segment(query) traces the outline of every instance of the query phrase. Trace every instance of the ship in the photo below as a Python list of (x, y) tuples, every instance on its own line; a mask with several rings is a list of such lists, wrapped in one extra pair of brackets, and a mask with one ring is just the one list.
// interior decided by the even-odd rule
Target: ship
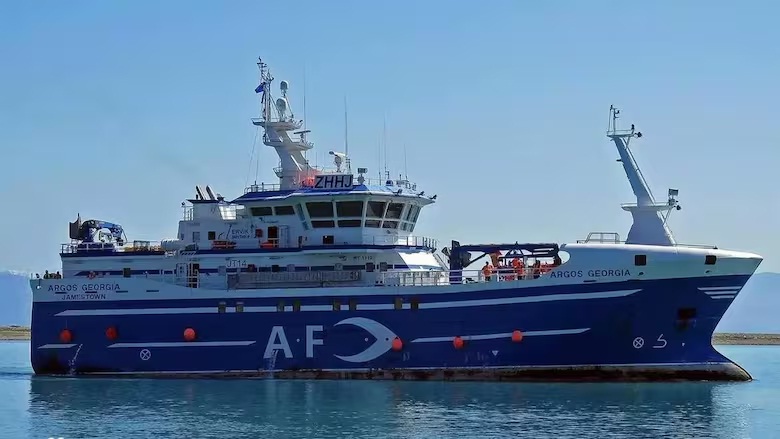
[(252, 120), (265, 145), (277, 152), (276, 183), (251, 183), (237, 199), (227, 199), (208, 185), (195, 184), (194, 196), (183, 203), (177, 238), (158, 241), (129, 240), (121, 224), (94, 218), (69, 223), (69, 242), (60, 246), (61, 272), (32, 277), (31, 363), (36, 375), (138, 377), (244, 377), (259, 378), (528, 381), (752, 380), (748, 372), (713, 348), (711, 338), (716, 325), (763, 260), (758, 254), (678, 243), (668, 225), (669, 215), (681, 209), (678, 189), (669, 189), (667, 199), (656, 201), (629, 146), (643, 137), (637, 129), (617, 129), (620, 111), (611, 105), (607, 137), (613, 144), (637, 202), (620, 205), (634, 220), (624, 240), (617, 232), (590, 232), (585, 239), (567, 243), (522, 241), (482, 244), (454, 241), (440, 247), (436, 239), (414, 234), (423, 209), (438, 200), (408, 179), (352, 167), (347, 151), (329, 151), (334, 167), (314, 167), (306, 157), (314, 147), (304, 123), (291, 111), (289, 82), (280, 80), (277, 94), (269, 66), (260, 59), (258, 95), (261, 116)]

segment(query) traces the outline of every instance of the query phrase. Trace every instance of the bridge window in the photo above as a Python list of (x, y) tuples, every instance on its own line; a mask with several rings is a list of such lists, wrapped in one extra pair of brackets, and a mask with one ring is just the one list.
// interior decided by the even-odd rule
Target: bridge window
[(332, 220), (313, 220), (312, 223), (312, 227), (315, 228), (331, 228), (335, 227), (335, 222)]
[(360, 227), (361, 223), (361, 220), (357, 219), (353, 219), (355, 220), (339, 220), (338, 223), (338, 227)]
[(398, 227), (398, 222), (396, 221), (384, 221), (382, 225), (382, 228), (387, 229), (397, 229)]
[(414, 222), (416, 222), (420, 211), (420, 207), (418, 206), (411, 206), (410, 211), (409, 217), (409, 221)]
[(294, 215), (294, 211), (293, 206), (276, 206), (275, 209), (275, 214), (278, 215)]
[(337, 209), (337, 213), (339, 217), (362, 217), (363, 211), (363, 201), (344, 201), (342, 202), (337, 202), (336, 205)]
[(365, 227), (378, 228), (380, 227), (380, 220), (371, 220), (367, 219), (365, 222)]
[(382, 218), (384, 214), (385, 204), (387, 203), (379, 201), (368, 201), (366, 212), (366, 217)]
[(413, 212), (415, 207), (417, 207), (416, 205), (410, 204), (408, 209), (406, 209), (406, 214), (404, 214), (404, 221), (409, 221), (409, 217), (410, 219), (412, 216), (412, 212)]
[(386, 218), (395, 219), (400, 219), (404, 206), (402, 203), (390, 203), (387, 209)]
[(271, 216), (272, 214), (272, 208), (268, 206), (262, 206), (260, 207), (253, 207), (251, 208), (251, 212), (253, 216)]
[(310, 202), (306, 203), (307, 209), (310, 217), (314, 218), (333, 217), (334, 215), (332, 202)]
[(409, 223), (405, 222), (403, 223), (402, 224), (402, 230), (407, 231), (409, 230), (411, 225)]

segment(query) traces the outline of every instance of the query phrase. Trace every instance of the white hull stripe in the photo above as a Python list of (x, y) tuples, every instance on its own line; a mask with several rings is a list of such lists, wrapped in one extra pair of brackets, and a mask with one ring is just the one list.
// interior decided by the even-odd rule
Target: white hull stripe
[(732, 294), (728, 294), (724, 295), (711, 295), (710, 297), (713, 299), (732, 299), (736, 297), (736, 295)]
[(177, 347), (218, 347), (241, 346), (247, 346), (256, 343), (256, 341), (212, 341), (210, 342), (163, 342), (129, 343), (115, 343), (107, 347), (110, 348), (154, 348)]
[(708, 291), (704, 293), (708, 295), (709, 296), (714, 296), (728, 294), (734, 295), (739, 291), (737, 290), (720, 290), (718, 291)]
[[(523, 337), (530, 336), (541, 336), (564, 335), (579, 334), (587, 331), (591, 328), (579, 328), (577, 329), (555, 330), (544, 330), (523, 332)], [(489, 334), (465, 336), (460, 336), (464, 341), (475, 340), (486, 340), (506, 338), (511, 338), (513, 333), (496, 333), (494, 334)], [(452, 342), (455, 336), (450, 336), (448, 337), (436, 337), (418, 338), (411, 341), (413, 343), (444, 342)]]
[[(432, 309), (466, 307), (501, 305), (571, 300), (601, 299), (623, 297), (639, 292), (641, 289), (602, 292), (557, 294), (490, 299), (480, 299), (453, 301), (424, 303), (419, 304), (419, 309)], [(119, 309), (102, 309), (68, 310), (60, 312), (55, 316), (99, 316), (122, 315), (149, 315), (172, 314), (211, 314), (219, 312), (216, 305), (212, 307), (163, 308)], [(361, 311), (376, 310), (394, 310), (394, 304), (388, 303), (386, 304), (358, 304), (356, 309)], [(245, 306), (243, 312), (256, 313), (265, 313), (278, 312), (277, 307), (273, 306)], [(300, 311), (332, 311), (332, 305), (304, 305), (300, 307)], [(228, 307), (225, 312), (235, 312), (235, 307)], [(292, 311), (292, 306), (286, 305), (284, 311)], [(404, 308), (408, 308), (410, 304), (405, 304)], [(345, 303), (340, 307), (345, 310)]]
[(37, 349), (67, 349), (76, 346), (76, 344), (46, 344), (38, 347)]
[(701, 291), (715, 291), (732, 290), (736, 291), (741, 289), (743, 287), (739, 286), (727, 286), (723, 287), (699, 287), (698, 289)]

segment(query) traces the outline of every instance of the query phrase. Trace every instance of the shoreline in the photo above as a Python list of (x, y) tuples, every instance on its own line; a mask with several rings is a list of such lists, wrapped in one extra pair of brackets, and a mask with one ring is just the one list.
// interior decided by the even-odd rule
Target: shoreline
[[(715, 333), (712, 339), (713, 345), (780, 345), (780, 334), (760, 333)], [(30, 341), (30, 330), (28, 327), (12, 325), (10, 326), (0, 326), (0, 341)]]

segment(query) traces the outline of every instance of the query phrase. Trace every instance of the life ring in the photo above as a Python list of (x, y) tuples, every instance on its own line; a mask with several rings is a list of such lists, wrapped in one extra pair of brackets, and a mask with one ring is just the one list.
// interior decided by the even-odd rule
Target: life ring
[(89, 280), (90, 279), (94, 279), (96, 276), (94, 272), (90, 272), (88, 275)]

